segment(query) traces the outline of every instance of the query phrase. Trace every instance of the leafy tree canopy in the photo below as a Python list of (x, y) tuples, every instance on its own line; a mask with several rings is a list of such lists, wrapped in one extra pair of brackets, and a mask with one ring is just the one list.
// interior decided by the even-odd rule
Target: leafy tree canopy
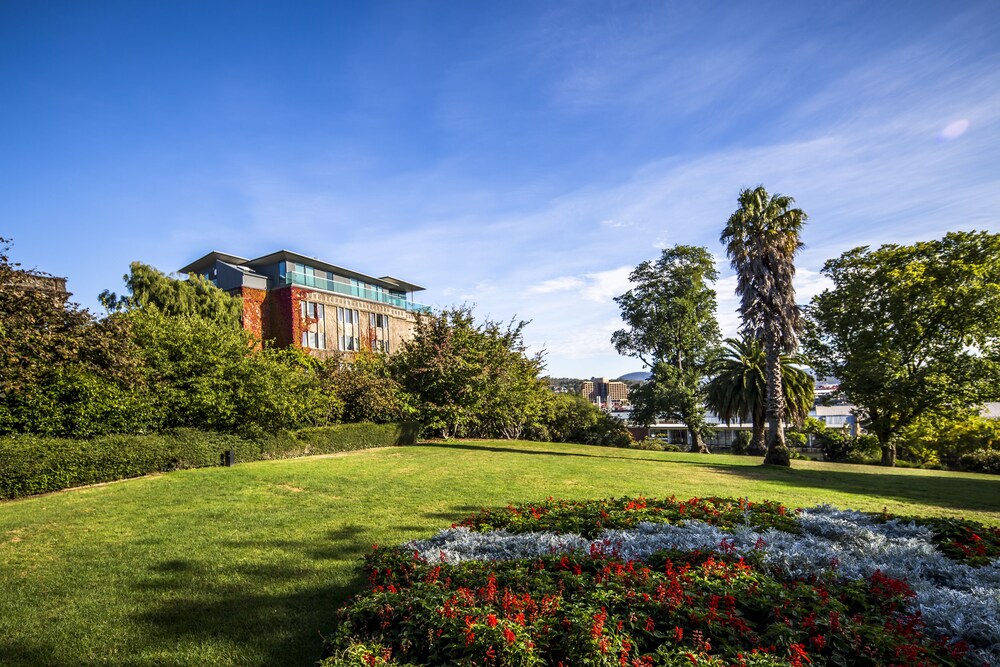
[(242, 299), (226, 294), (201, 275), (189, 275), (185, 281), (168, 276), (153, 267), (134, 261), (130, 266), (130, 273), (123, 278), (129, 291), (128, 295), (120, 296), (108, 290), (101, 293), (98, 298), (109, 312), (140, 309), (152, 307), (167, 316), (196, 315), (210, 321), (236, 328), (240, 326), (240, 319), (242, 312)]
[(447, 437), (467, 435), (519, 437), (525, 427), (536, 419), (548, 390), (539, 375), (543, 367), (543, 353), (528, 356), (523, 340), (523, 330), (527, 322), (498, 323), (490, 320), (477, 325), (470, 307), (456, 307), (437, 314), (419, 317), (413, 336), (392, 358), (393, 373), (405, 391), (414, 399), (421, 422), (429, 429)]
[(57, 292), (48, 274), (24, 270), (9, 258), (11, 240), (0, 238), (0, 434), (19, 432), (86, 435), (144, 425), (143, 408), (133, 391), (140, 378), (126, 322), (114, 319), (98, 322), (87, 310), (63, 301), (65, 295)]
[[(743, 339), (725, 339), (726, 346), (713, 371), (713, 376), (707, 387), (706, 405), (727, 423), (735, 420), (752, 423), (753, 434), (749, 449), (754, 454), (765, 453), (766, 399), (766, 364), (764, 347), (760, 339), (743, 337)], [(783, 393), (786, 404), (786, 418), (800, 424), (807, 416), (814, 403), (814, 378), (805, 371), (805, 360), (795, 355), (781, 355), (779, 359), (781, 365)]]
[(943, 239), (907, 245), (888, 244), (872, 251), (868, 246), (856, 248), (826, 263), (823, 272), (835, 285), (815, 297), (807, 311), (809, 356), (818, 372), (840, 378), (841, 388), (863, 412), (863, 425), (880, 439), (883, 465), (895, 464), (895, 437), (916, 420), (927, 413), (953, 413), (996, 397), (1000, 367), (1000, 235), (974, 231), (948, 233)]
[(678, 245), (664, 250), (656, 262), (644, 261), (629, 276), (635, 287), (615, 299), (627, 328), (615, 332), (611, 339), (618, 353), (638, 358), (651, 368), (652, 375), (649, 382), (630, 391), (634, 422), (648, 424), (661, 416), (683, 422), (692, 435), (692, 451), (708, 451), (701, 438), (708, 430), (704, 407), (704, 380), (717, 352), (720, 331), (715, 317), (716, 305), (715, 291), (709, 285), (718, 278), (714, 260), (704, 247)]

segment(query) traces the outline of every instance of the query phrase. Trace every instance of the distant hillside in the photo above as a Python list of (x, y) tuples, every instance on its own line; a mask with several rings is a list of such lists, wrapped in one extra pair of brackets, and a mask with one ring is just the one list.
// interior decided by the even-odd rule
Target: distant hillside
[(616, 379), (622, 381), (627, 381), (640, 382), (647, 381), (651, 376), (651, 372), (642, 371), (638, 372), (635, 372), (624, 375)]

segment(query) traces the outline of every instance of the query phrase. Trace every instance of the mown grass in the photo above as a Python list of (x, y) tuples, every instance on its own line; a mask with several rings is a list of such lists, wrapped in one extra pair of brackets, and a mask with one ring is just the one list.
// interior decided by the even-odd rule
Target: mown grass
[(964, 516), (1000, 526), (1000, 478), (982, 475), (878, 468), (796, 461), (792, 470), (760, 467), (760, 459), (622, 450), (546, 443), (466, 442), (442, 443), (186, 471), (0, 504), (0, 664), (39, 667), (50, 665), (310, 665), (320, 656), (322, 633), (333, 628), (335, 609), (359, 587), (359, 559), (373, 543), (394, 544), (432, 533), (480, 507), (551, 497), (577, 498), (634, 495), (687, 497), (721, 495), (777, 499), (792, 507), (828, 503), (843, 507), (927, 515)]

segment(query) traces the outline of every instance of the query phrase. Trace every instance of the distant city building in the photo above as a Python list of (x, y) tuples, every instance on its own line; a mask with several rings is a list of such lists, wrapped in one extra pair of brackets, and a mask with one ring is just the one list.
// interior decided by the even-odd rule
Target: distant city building
[(582, 382), (581, 394), (591, 402), (607, 408), (619, 407), (628, 403), (628, 386), (625, 382), (603, 378), (594, 378)]
[(852, 436), (857, 435), (858, 431), (857, 416), (854, 414), (855, 406), (846, 404), (840, 405), (816, 405), (809, 415), (823, 422), (827, 428), (841, 430), (845, 430)]
[(214, 251), (180, 269), (181, 273), (202, 275), (225, 292), (243, 299), (242, 325), (263, 340), (273, 340), (277, 345), (300, 347), (312, 355), (323, 358), (340, 353), (351, 355), (363, 349), (391, 352), (412, 336), (418, 312), (430, 312), (428, 307), (412, 302), (412, 294), (425, 288), (390, 276), (378, 278), (282, 249), (253, 260)]

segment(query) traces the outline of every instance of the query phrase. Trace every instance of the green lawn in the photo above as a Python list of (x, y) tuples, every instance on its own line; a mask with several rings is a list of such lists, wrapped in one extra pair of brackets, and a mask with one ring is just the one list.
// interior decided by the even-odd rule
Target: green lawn
[(358, 586), (358, 560), (375, 543), (392, 544), (431, 534), (479, 507), (555, 496), (573, 498), (631, 495), (668, 496), (728, 495), (778, 499), (793, 507), (827, 502), (836, 506), (901, 513), (964, 516), (1000, 526), (1000, 477), (795, 461), (791, 470), (760, 467), (758, 459), (717, 455), (707, 456), (505, 441), (497, 442), (440, 443), (180, 472), (0, 504), (0, 665), (283, 665), (307, 667), (319, 657), (323, 633), (333, 628), (335, 610)]

